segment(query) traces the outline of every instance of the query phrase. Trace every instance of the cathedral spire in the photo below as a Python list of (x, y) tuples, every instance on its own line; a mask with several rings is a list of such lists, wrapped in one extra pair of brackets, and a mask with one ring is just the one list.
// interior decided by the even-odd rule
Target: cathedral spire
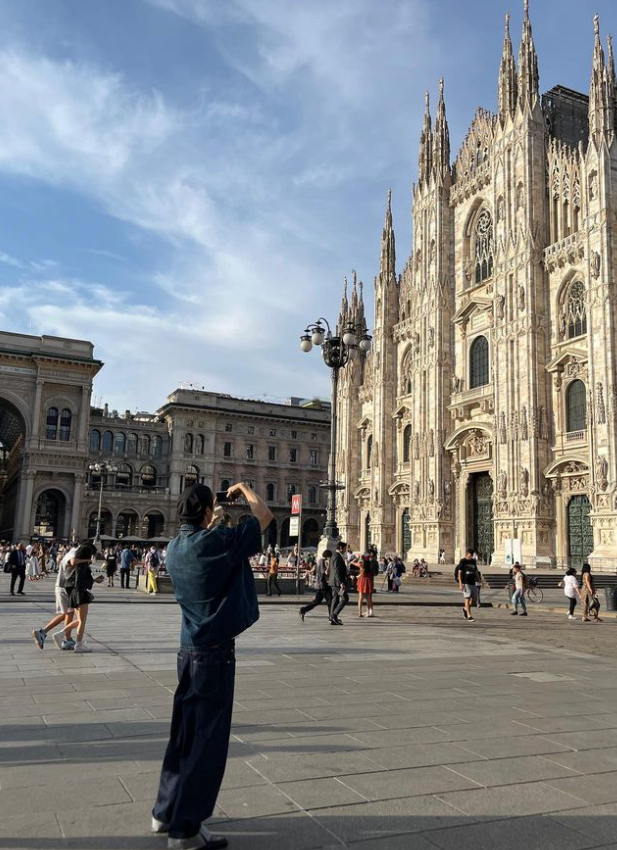
[(522, 36), (519, 54), (519, 65), (518, 88), (519, 101), (522, 107), (526, 102), (532, 109), (539, 98), (539, 82), (538, 61), (532, 34), (532, 29), (529, 14), (529, 0), (524, 0), (524, 15)]
[(429, 95), (428, 90), (425, 94), (425, 109), (424, 120), (420, 143), (419, 166), (419, 184), (425, 184), (430, 178), (432, 167), (432, 152), (433, 138), (430, 111)]
[(396, 273), (395, 238), (393, 226), (391, 203), (392, 195), (391, 189), (389, 189), (387, 199), (384, 227), (382, 232), (381, 247), (380, 276), (383, 282), (389, 282), (396, 279)]
[(498, 92), (499, 114), (503, 124), (508, 114), (512, 116), (516, 110), (518, 85), (517, 78), (517, 73), (510, 33), (510, 16), (508, 12), (505, 19), (505, 31), (503, 51), (500, 69)]
[(351, 308), (351, 312), (355, 315), (358, 305), (358, 300), (357, 277), (356, 271), (354, 268), (352, 271), (352, 285)]
[(614, 136), (615, 122), (615, 70), (612, 40), (609, 36), (609, 63), (607, 69), (600, 33), (600, 24), (599, 17), (596, 13), (594, 17), (594, 48), (589, 100), (589, 126), (590, 136), (598, 143), (601, 137), (606, 137), (607, 141), (611, 141)]
[(433, 165), (438, 183), (443, 183), (445, 175), (449, 172), (450, 164), (450, 143), (449, 132), (444, 97), (444, 81), (442, 77), (439, 82), (439, 98), (435, 123), (434, 139), (433, 146)]
[(349, 313), (348, 292), (348, 284), (347, 277), (345, 274), (344, 278), (342, 298), (340, 314), (339, 315), (339, 327), (343, 327), (345, 324)]

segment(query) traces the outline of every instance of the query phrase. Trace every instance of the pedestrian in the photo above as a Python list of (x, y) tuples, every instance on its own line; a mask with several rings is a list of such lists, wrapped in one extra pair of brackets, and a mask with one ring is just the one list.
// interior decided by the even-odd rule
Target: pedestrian
[(511, 612), (513, 616), (518, 615), (518, 608), (520, 603), (522, 610), (521, 616), (527, 616), (527, 608), (525, 598), (525, 592), (526, 586), (525, 575), (520, 565), (517, 561), (513, 566), (512, 577), (514, 584), (514, 591), (512, 597), (512, 602), (515, 610)]
[(279, 558), (274, 554), (270, 557), (270, 561), (267, 579), (267, 587), (266, 596), (273, 596), (273, 589), (277, 591), (279, 597), (283, 594), (278, 583)]
[(445, 565), (446, 561), (445, 556), (445, 549), (441, 548), (439, 551), (439, 556), (438, 560), (440, 565)]
[(460, 590), (463, 592), (463, 615), (468, 622), (474, 622), (471, 610), (472, 603), (477, 601), (478, 591), (476, 583), (478, 570), (474, 554), (472, 549), (467, 549), (466, 553), (466, 557), (461, 559), (455, 570), (455, 580), (458, 581)]
[(589, 622), (589, 614), (591, 614), (595, 622), (603, 622), (599, 615), (600, 607), (600, 602), (597, 594), (593, 577), (591, 573), (591, 567), (589, 563), (584, 563), (582, 567), (581, 574), (582, 587), (581, 594), (581, 599), (583, 606), (583, 614), (582, 618), (583, 622)]
[(349, 576), (345, 556), (347, 549), (347, 544), (341, 540), (337, 545), (336, 550), (331, 562), (330, 573), (330, 584), (332, 588), (332, 603), (330, 613), (330, 621), (331, 625), (343, 625), (339, 616), (349, 600), (348, 590), (349, 582)]
[(130, 572), (136, 562), (135, 556), (127, 544), (121, 552), (120, 561), (120, 570), (121, 588), (129, 589), (130, 585)]
[(84, 641), (85, 627), (90, 605), (94, 598), (91, 589), (94, 583), (101, 583), (104, 579), (103, 574), (93, 578), (90, 566), (92, 559), (96, 554), (96, 547), (91, 543), (82, 543), (76, 550), (70, 562), (74, 569), (68, 576), (64, 586), (69, 598), (69, 607), (75, 610), (75, 619), (66, 626), (65, 633), (70, 637), (72, 630), (76, 630), (75, 644), (73, 650), (75, 654), (92, 652), (88, 644)]
[(182, 614), (181, 645), (178, 657), (178, 684), (174, 697), (170, 736), (163, 762), (157, 798), (152, 813), (152, 831), (159, 834), (169, 833), (168, 850), (191, 850), (227, 847), (226, 837), (211, 833), (204, 822), (212, 815), (225, 770), (230, 735), (235, 673), (235, 638), (259, 619), (259, 608), (249, 558), (258, 553), (261, 545), (261, 535), (273, 520), (273, 515), (264, 502), (243, 482), (229, 487), (228, 498), (233, 501), (242, 495), (254, 516), (232, 528), (214, 518), (215, 503), (211, 489), (199, 483), (184, 490), (178, 502), (180, 531), (168, 546), (167, 567)]
[(10, 592), (13, 597), (15, 594), (15, 586), (19, 578), (19, 583), (17, 595), (25, 595), (23, 590), (26, 576), (26, 548), (21, 541), (9, 554), (8, 563), (11, 573), (11, 577)]
[(367, 611), (367, 617), (374, 617), (373, 611), (372, 596), (374, 588), (373, 569), (373, 560), (372, 553), (369, 551), (357, 561), (353, 563), (359, 568), (359, 574), (357, 582), (358, 602), (358, 617), (362, 618), (363, 614), (362, 609), (364, 600), (366, 601)]
[(116, 552), (111, 548), (107, 550), (106, 557), (106, 573), (108, 581), (108, 587), (114, 587), (114, 577), (117, 570), (117, 559)]
[(38, 548), (35, 546), (31, 546), (27, 552), (26, 559), (26, 573), (29, 581), (35, 581), (39, 579), (41, 574), (39, 558), (38, 557)]
[(574, 612), (577, 603), (577, 599), (581, 598), (577, 577), (576, 569), (571, 568), (566, 571), (565, 576), (563, 580), (564, 594), (568, 599), (569, 607), (568, 619), (572, 620), (576, 619)]
[(154, 595), (158, 594), (158, 583), (157, 579), (160, 562), (156, 547), (152, 546), (146, 555), (144, 565), (145, 565), (147, 580), (147, 588), (148, 594), (153, 593)]
[(318, 560), (315, 567), (316, 593), (312, 601), (299, 609), (299, 615), (303, 623), (306, 614), (325, 601), (329, 618), (332, 602), (332, 590), (328, 582), (328, 578), (332, 553), (330, 550), (326, 549)]
[(69, 597), (65, 587), (68, 576), (73, 569), (71, 562), (78, 548), (74, 546), (63, 556), (59, 563), (55, 587), (56, 616), (41, 628), (32, 631), (32, 636), (38, 646), (42, 651), (47, 636), (52, 629), (64, 622), (64, 628), (53, 634), (52, 638), (58, 649), (67, 650), (74, 650), (75, 642), (71, 637), (70, 631), (66, 631), (75, 618), (75, 613), (70, 604)]

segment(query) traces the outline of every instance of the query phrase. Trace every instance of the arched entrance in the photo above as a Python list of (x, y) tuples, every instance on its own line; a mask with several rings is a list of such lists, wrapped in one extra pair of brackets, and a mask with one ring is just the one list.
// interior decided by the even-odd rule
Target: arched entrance
[(22, 467), (22, 456), (26, 433), (25, 423), (21, 414), (12, 403), (4, 399), (0, 399), (0, 540), (13, 540), (19, 531), (15, 526), (19, 502)]
[(304, 547), (318, 547), (320, 537), (319, 530), (319, 526), (317, 520), (313, 518), (309, 518), (303, 523), (302, 540), (301, 545)]
[(144, 538), (149, 539), (160, 537), (164, 535), (165, 520), (163, 514), (159, 511), (150, 511), (143, 517), (142, 528)]
[(42, 492), (39, 496), (36, 503), (34, 525), (34, 534), (41, 537), (50, 538), (56, 538), (64, 535), (66, 504), (66, 500), (63, 494), (58, 490), (54, 489), (50, 489)]
[[(111, 512), (106, 509), (101, 511), (100, 533), (102, 536), (111, 535), (112, 527), (112, 519)], [(98, 511), (92, 511), (89, 516), (88, 521), (88, 531), (87, 536), (90, 538), (94, 538), (97, 530), (97, 523)]]
[(482, 563), (488, 564), (494, 551), (493, 497), (493, 482), (488, 472), (480, 472), (472, 474), (469, 488), (470, 496), (470, 502), (469, 506), (470, 512), (470, 536), (467, 545), (473, 547), (479, 558)]
[(119, 538), (133, 538), (139, 536), (138, 531), (138, 524), (139, 520), (137, 512), (132, 510), (125, 510), (118, 514), (116, 525), (116, 532), (115, 536)]
[(570, 498), (567, 507), (567, 526), (569, 566), (580, 567), (587, 559), (594, 548), (593, 531), (590, 517), (591, 505), (587, 495), (575, 495)]
[(280, 546), (283, 548), (290, 546), (291, 542), (289, 536), (289, 527), (290, 521), (289, 516), (283, 520), (281, 525), (280, 540)]

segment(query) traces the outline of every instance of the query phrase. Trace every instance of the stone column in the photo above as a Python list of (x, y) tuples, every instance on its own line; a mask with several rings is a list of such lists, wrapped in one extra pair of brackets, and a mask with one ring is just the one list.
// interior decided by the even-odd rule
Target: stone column
[(38, 440), (40, 433), (41, 405), (42, 393), (42, 388), (44, 383), (43, 379), (37, 378), (35, 395), (32, 418), (32, 438)]
[(90, 404), (91, 386), (83, 386), (78, 425), (77, 438), (80, 448), (85, 448), (85, 442), (87, 438), (89, 423)]
[(73, 494), (70, 521), (70, 527), (65, 531), (65, 535), (71, 539), (76, 538), (80, 536), (79, 521), (83, 488), (83, 483), (84, 477), (83, 473), (75, 473), (74, 480)]
[(20, 485), (20, 496), (17, 517), (21, 517), (21, 521), (18, 534), (16, 536), (17, 540), (29, 541), (32, 531), (32, 504), (35, 475), (35, 471), (28, 471), (22, 477)]

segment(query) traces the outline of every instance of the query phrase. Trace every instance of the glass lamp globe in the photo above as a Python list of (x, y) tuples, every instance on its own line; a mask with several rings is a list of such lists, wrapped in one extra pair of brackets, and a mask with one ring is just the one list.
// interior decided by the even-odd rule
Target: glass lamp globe
[(314, 330), (311, 338), (313, 345), (319, 346), (323, 344), (324, 340), (324, 336), (322, 328), (318, 328)]
[(313, 346), (310, 336), (308, 334), (301, 336), (301, 350), (307, 353), (311, 351)]
[(351, 346), (356, 344), (356, 338), (352, 331), (349, 330), (344, 333), (343, 338), (343, 343), (347, 346)]
[(367, 352), (370, 350), (371, 346), (371, 339), (366, 336), (360, 340), (359, 346), (362, 351)]

